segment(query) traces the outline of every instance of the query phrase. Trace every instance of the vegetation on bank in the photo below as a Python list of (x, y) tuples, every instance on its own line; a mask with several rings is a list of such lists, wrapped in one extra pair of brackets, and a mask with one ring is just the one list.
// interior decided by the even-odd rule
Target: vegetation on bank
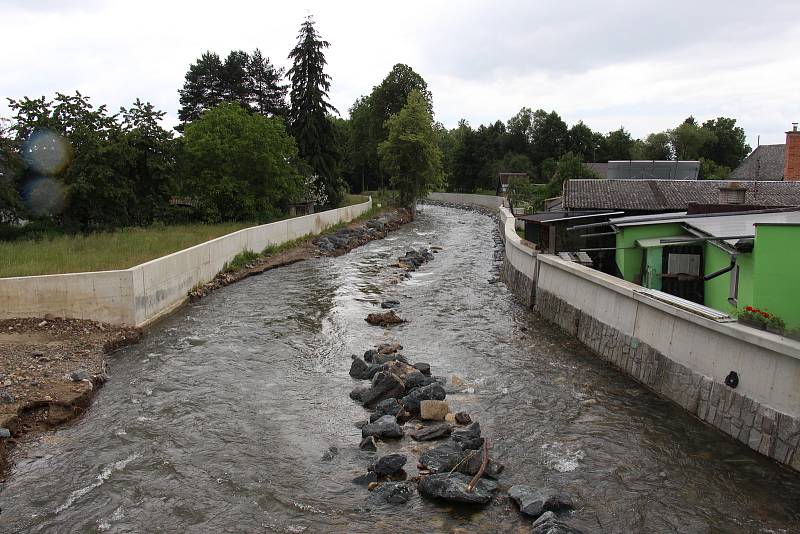
[(98, 232), (90, 234), (64, 235), (36, 240), (19, 240), (8, 242), (0, 242), (0, 278), (5, 277), (125, 269), (253, 225), (246, 222), (230, 222), (232, 223), (153, 226), (146, 228), (128, 228), (111, 232)]

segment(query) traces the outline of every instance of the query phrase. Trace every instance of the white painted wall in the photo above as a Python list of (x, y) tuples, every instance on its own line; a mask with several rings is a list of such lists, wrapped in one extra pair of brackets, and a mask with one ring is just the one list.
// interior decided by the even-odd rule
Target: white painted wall
[(235, 256), (246, 249), (259, 252), (269, 245), (278, 245), (309, 234), (318, 234), (326, 228), (341, 222), (349, 222), (372, 208), (372, 198), (364, 203), (244, 229), (125, 270), (7, 278), (0, 278), (0, 319), (20, 317), (41, 317), (48, 313), (62, 317), (88, 319), (116, 324), (143, 325), (174, 309), (185, 301), (189, 290), (197, 284), (209, 281)]

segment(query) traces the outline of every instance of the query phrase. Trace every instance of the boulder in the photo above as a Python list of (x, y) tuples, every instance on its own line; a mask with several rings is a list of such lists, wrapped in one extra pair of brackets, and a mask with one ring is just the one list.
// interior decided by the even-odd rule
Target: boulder
[(403, 504), (407, 502), (414, 493), (414, 486), (408, 482), (386, 482), (373, 489), (368, 497), (368, 501), (374, 504), (380, 504), (384, 503), (395, 504)]
[(368, 363), (375, 363), (373, 360), (374, 356), (378, 354), (376, 350), (371, 349), (364, 352), (363, 359)]
[(91, 376), (87, 370), (83, 369), (78, 369), (67, 374), (67, 378), (73, 382), (77, 382), (85, 380), (90, 380)]
[(366, 437), (373, 436), (382, 439), (394, 439), (401, 438), (404, 434), (402, 427), (397, 423), (395, 417), (390, 415), (387, 415), (380, 418), (373, 423), (362, 426), (362, 437)]
[(548, 490), (535, 488), (525, 485), (515, 485), (508, 489), (508, 495), (518, 506), (521, 513), (533, 517), (538, 517), (547, 511), (554, 512), (562, 510), (568, 510), (574, 508), (573, 502), (569, 496), (561, 493)]
[[(465, 450), (465, 456), (458, 466), (458, 471), (469, 476), (475, 476), (479, 471), (482, 464), (483, 456), (482, 448), (478, 450)], [(487, 476), (491, 478), (496, 478), (501, 474), (505, 466), (492, 459), (490, 453), (490, 458), (482, 476)]]
[(366, 362), (362, 359), (354, 355), (349, 373), (351, 377), (358, 379), (371, 379), (378, 372), (382, 369), (382, 366), (377, 364), (371, 364)]
[(379, 364), (384, 364), (389, 362), (398, 361), (403, 363), (408, 364), (407, 359), (403, 355), (396, 353), (384, 354), (376, 353), (372, 358), (372, 363)]
[(9, 429), (7, 428), (2, 427), (1, 429), (0, 427), (0, 439), (7, 439), (11, 437), (11, 433)]
[(403, 405), (409, 412), (415, 415), (420, 413), (420, 404), (422, 400), (444, 400), (446, 397), (446, 393), (442, 385), (437, 382), (426, 386), (415, 389), (402, 398)]
[(381, 308), (386, 309), (392, 309), (398, 307), (401, 303), (397, 300), (392, 299), (388, 299), (381, 302)]
[(553, 512), (547, 511), (540, 516), (533, 524), (532, 534), (582, 534), (582, 531), (574, 528), (558, 520)]
[(423, 375), (427, 376), (431, 376), (430, 365), (427, 363), (422, 362), (418, 362), (413, 365), (413, 366), (420, 371)]
[(469, 449), (474, 450), (481, 448), (483, 445), (483, 438), (481, 438), (481, 430), (478, 422), (474, 422), (462, 430), (453, 432), (452, 437), (453, 441), (460, 445), (465, 450)]
[(349, 395), (362, 403), (366, 408), (372, 408), (381, 401), (390, 398), (399, 398), (404, 394), (405, 388), (402, 380), (390, 373), (382, 372), (378, 372), (373, 378), (371, 387), (364, 389), (357, 388)]
[(387, 476), (399, 472), (403, 468), (407, 461), (406, 456), (401, 454), (390, 454), (381, 457), (372, 464), (369, 468), (369, 470), (374, 472), (379, 476)]
[(402, 406), (399, 400), (395, 398), (388, 398), (376, 404), (375, 409), (375, 415), (377, 415), (376, 419), (385, 415), (389, 415), (396, 416), (402, 411)]
[(469, 425), (472, 421), (470, 415), (464, 412), (459, 412), (455, 414), (455, 422), (460, 425)]
[(374, 436), (370, 435), (371, 436), (364, 437), (359, 444), (359, 448), (362, 450), (377, 451), (377, 445)]
[(467, 486), (471, 480), (468, 476), (458, 473), (436, 473), (423, 478), (418, 485), (420, 494), (428, 498), (467, 504), (486, 504), (491, 501), (493, 492), (497, 490), (497, 484), (491, 481), (483, 479), (479, 480), (473, 491), (467, 492)]
[(404, 381), (406, 389), (409, 392), (415, 389), (429, 385), (436, 382), (436, 380), (430, 376), (426, 376), (422, 373), (417, 370), (408, 374), (407, 374)]
[(451, 428), (449, 424), (445, 423), (440, 423), (428, 426), (427, 426), (409, 433), (411, 438), (417, 441), (430, 441), (443, 438), (449, 436), (451, 432)]
[(405, 383), (405, 378), (410, 374), (419, 372), (415, 368), (401, 361), (395, 361), (390, 361), (383, 364), (383, 371), (393, 374)]
[(352, 481), (353, 483), (364, 486), (368, 486), (373, 483), (377, 483), (378, 479), (378, 475), (373, 472), (368, 472), (368, 473), (354, 478)]
[(453, 469), (458, 463), (462, 461), (466, 453), (459, 445), (451, 441), (446, 441), (440, 445), (426, 450), (419, 456), (419, 464), (432, 472), (447, 472)]
[(398, 352), (404, 348), (400, 343), (396, 342), (391, 342), (389, 343), (382, 343), (376, 346), (376, 349), (379, 354), (389, 354)]
[(443, 421), (449, 412), (449, 406), (446, 401), (438, 400), (423, 400), (420, 404), (420, 417), (424, 420), (430, 420)]
[(370, 324), (376, 326), (389, 326), (399, 324), (406, 322), (395, 313), (393, 309), (385, 313), (371, 313), (364, 319)]

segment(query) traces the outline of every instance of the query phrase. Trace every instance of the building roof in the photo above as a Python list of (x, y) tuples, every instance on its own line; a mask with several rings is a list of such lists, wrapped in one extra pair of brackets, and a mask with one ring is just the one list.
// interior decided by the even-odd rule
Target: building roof
[(569, 180), (564, 183), (563, 192), (563, 210), (617, 210), (640, 211), (685, 211), (690, 203), (714, 204), (719, 202), (720, 188), (737, 184), (747, 189), (744, 204), (766, 207), (781, 207), (800, 206), (800, 182), (739, 182), (707, 180)]
[(785, 161), (785, 144), (775, 144), (773, 145), (760, 145), (746, 158), (742, 162), (736, 169), (732, 171), (727, 179), (732, 180), (782, 181)]
[(610, 220), (611, 224), (617, 227), (639, 226), (653, 224), (682, 223), (686, 228), (694, 230), (696, 234), (711, 237), (736, 237), (732, 239), (723, 239), (728, 245), (735, 246), (739, 239), (755, 237), (755, 224), (800, 224), (800, 209), (766, 210), (756, 212), (752, 212), (706, 215), (671, 214), (658, 217), (627, 217)]
[(517, 219), (524, 221), (542, 223), (542, 222), (563, 221), (571, 221), (581, 219), (588, 219), (601, 217), (606, 218), (611, 216), (623, 214), (625, 212), (617, 212), (607, 211), (599, 212), (595, 211), (589, 212), (577, 212), (552, 211), (548, 212), (541, 212), (517, 217)]

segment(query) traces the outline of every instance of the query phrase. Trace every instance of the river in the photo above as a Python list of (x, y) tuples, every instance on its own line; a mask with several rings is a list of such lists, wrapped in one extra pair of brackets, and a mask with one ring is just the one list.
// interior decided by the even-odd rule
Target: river
[[(800, 476), (762, 457), (654, 395), (521, 306), (502, 283), (497, 283), (493, 221), (486, 216), (451, 208), (424, 206), (416, 222), (340, 257), (311, 260), (254, 276), (182, 309), (153, 328), (140, 344), (119, 350), (110, 357), (111, 380), (101, 389), (88, 413), (67, 427), (23, 440), (14, 453), (15, 466), (0, 491), (0, 531), (5, 532), (483, 532), (526, 532), (530, 524), (505, 498), (498, 498), (484, 510), (471, 512), (414, 497), (405, 505), (366, 506), (367, 489), (350, 481), (364, 472), (375, 454), (357, 449), (361, 433), (354, 423), (365, 418), (365, 411), (347, 397), (356, 382), (348, 376), (351, 354), (361, 354), (378, 342), (398, 339), (410, 361), (430, 362), (433, 374), (449, 377), (451, 406), (469, 412), (492, 441), (493, 456), (506, 465), (500, 484), (548, 485), (570, 493), (578, 506), (567, 522), (588, 532), (800, 532)], [(435, 244), (444, 249), (410, 278), (397, 284), (390, 265), (409, 248)], [(410, 322), (388, 329), (369, 326), (363, 319), (384, 297), (401, 300), (399, 314)], [(418, 445), (407, 440), (379, 445), (379, 453), (408, 452), (408, 472), (414, 476)]]

